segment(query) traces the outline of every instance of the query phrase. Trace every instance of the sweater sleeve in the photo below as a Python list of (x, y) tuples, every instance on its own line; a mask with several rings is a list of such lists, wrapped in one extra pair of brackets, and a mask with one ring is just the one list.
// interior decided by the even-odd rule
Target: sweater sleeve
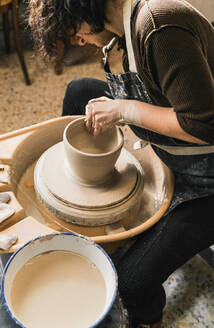
[(153, 81), (167, 99), (175, 111), (179, 123), (183, 130), (196, 137), (209, 143), (214, 144), (214, 79), (209, 67), (208, 61), (206, 57), (206, 50), (204, 50), (199, 39), (189, 31), (180, 27), (166, 26), (159, 30), (154, 31), (147, 39), (145, 46), (146, 64), (150, 76)]

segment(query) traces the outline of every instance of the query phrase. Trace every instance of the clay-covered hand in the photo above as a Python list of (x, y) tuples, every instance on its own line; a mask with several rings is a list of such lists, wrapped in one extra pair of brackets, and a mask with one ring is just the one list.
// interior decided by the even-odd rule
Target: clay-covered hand
[(136, 105), (136, 100), (116, 99), (112, 100), (112, 99), (105, 97), (99, 97), (101, 98), (91, 99), (86, 106), (86, 125), (89, 131), (96, 136), (102, 131), (104, 131), (114, 124), (121, 124), (123, 123), (140, 125), (140, 113)]

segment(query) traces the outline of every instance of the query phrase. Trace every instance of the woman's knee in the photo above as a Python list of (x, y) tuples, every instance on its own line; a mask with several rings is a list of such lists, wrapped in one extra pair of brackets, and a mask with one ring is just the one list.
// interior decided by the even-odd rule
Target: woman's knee
[(62, 116), (69, 115), (83, 115), (85, 112), (85, 106), (87, 103), (89, 99), (88, 98), (87, 85), (88, 83), (87, 78), (77, 78), (79, 79), (72, 80), (67, 86), (63, 102), (63, 107)]
[(107, 95), (109, 91), (107, 83), (101, 80), (90, 78), (79, 78), (74, 80), (73, 80), (68, 84), (65, 95), (63, 103), (63, 111), (62, 115), (81, 115), (85, 114), (85, 107), (90, 99), (99, 97)]

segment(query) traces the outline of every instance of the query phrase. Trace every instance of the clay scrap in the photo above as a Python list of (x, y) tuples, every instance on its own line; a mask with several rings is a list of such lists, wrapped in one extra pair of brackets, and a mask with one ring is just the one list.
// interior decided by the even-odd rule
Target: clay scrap
[(0, 183), (4, 184), (8, 184), (8, 176), (9, 178), (7, 167), (8, 166), (0, 164), (0, 174), (1, 172), (0, 177)]
[(0, 192), (0, 203), (8, 203), (10, 201), (11, 197), (9, 193), (5, 192)]
[(15, 242), (16, 244), (17, 238), (18, 240), (17, 236), (6, 234), (1, 234), (0, 237), (0, 249), (4, 250), (8, 250)]
[(7, 219), (14, 214), (15, 211), (12, 206), (9, 205), (4, 203), (0, 203), (0, 223)]

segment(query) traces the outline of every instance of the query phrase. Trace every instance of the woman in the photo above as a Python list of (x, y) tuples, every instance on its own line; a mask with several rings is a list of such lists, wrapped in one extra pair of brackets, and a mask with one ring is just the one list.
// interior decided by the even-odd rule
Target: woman
[[(69, 40), (83, 46), (88, 43), (101, 47), (108, 45), (104, 50), (105, 55), (104, 66), (107, 82), (87, 78), (74, 80), (68, 85), (63, 105), (63, 115), (87, 114), (87, 126), (90, 132), (96, 135), (113, 124), (124, 122), (128, 123), (137, 136), (149, 142), (159, 158), (175, 173), (175, 193), (169, 209), (163, 218), (153, 227), (138, 237), (136, 241), (118, 262), (119, 290), (129, 312), (132, 327), (161, 327), (163, 311), (166, 301), (166, 297), (162, 285), (171, 273), (196, 254), (214, 243), (214, 220), (213, 216), (214, 188), (214, 37), (214, 28), (204, 17), (185, 1), (179, 0), (73, 0), (59, 1), (47, 0), (44, 4), (38, 0), (31, 0), (30, 5), (30, 13), (29, 20), (35, 41), (40, 50), (45, 54), (54, 55), (56, 39), (61, 38)], [(112, 74), (108, 62), (108, 52), (115, 42), (124, 50), (123, 64), (125, 73), (119, 76)]]

